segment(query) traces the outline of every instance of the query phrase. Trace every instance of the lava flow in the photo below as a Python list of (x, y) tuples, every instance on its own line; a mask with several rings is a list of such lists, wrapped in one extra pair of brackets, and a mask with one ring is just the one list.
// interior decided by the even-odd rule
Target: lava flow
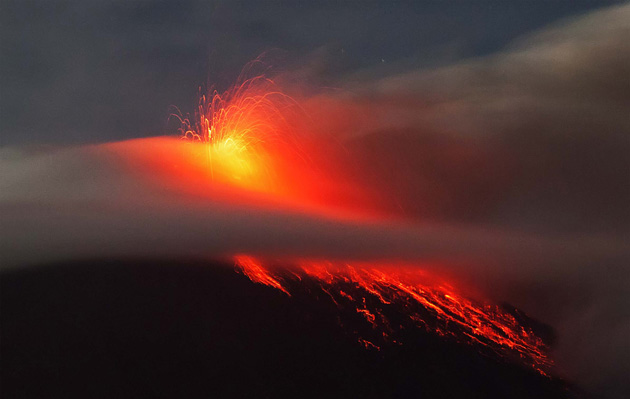
[[(370, 323), (375, 333), (370, 337), (357, 336), (357, 341), (367, 348), (379, 349), (383, 345), (405, 343), (398, 337), (404, 328), (421, 328), (438, 335), (451, 337), (457, 341), (472, 344), (508, 359), (518, 358), (545, 376), (552, 363), (547, 354), (548, 346), (533, 330), (522, 325), (514, 314), (498, 306), (464, 297), (451, 285), (413, 267), (397, 268), (381, 264), (351, 264), (343, 262), (317, 261), (300, 261), (292, 268), (273, 268), (256, 258), (244, 255), (234, 257), (237, 268), (252, 281), (270, 286), (291, 295), (289, 287), (309, 280), (315, 282), (330, 298), (337, 307), (350, 308)], [(404, 319), (393, 322), (387, 315), (386, 310), (394, 306), (401, 308)], [(516, 313), (521, 318), (527, 317)]]

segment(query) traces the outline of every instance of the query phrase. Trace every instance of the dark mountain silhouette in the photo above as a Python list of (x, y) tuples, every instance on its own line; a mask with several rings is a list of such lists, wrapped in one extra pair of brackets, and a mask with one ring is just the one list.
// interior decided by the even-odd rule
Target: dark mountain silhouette
[[(3, 272), (1, 276), (1, 340), (2, 392), (4, 398), (117, 398), (164, 397), (191, 398), (234, 397), (271, 398), (283, 397), (344, 398), (552, 398), (576, 396), (572, 386), (556, 378), (545, 377), (528, 367), (445, 337), (416, 328), (400, 328), (396, 339), (403, 344), (383, 344), (379, 350), (362, 346), (357, 339), (374, 337), (377, 332), (354, 310), (338, 306), (315, 282), (303, 281), (301, 286), (291, 287), (291, 297), (278, 290), (252, 282), (227, 263), (192, 261), (104, 261), (100, 260), (50, 265)], [(389, 320), (400, 322), (396, 306), (385, 309)], [(550, 328), (531, 320), (534, 327), (551, 335)]]

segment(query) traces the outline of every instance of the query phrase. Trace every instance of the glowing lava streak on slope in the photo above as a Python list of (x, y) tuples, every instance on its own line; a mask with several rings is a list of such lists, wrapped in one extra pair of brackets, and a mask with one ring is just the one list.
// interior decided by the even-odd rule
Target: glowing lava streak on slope
[(547, 356), (547, 345), (530, 329), (523, 326), (514, 315), (498, 306), (469, 299), (461, 295), (449, 284), (439, 280), (416, 268), (395, 268), (380, 264), (363, 264), (353, 265), (343, 262), (301, 261), (292, 269), (273, 268), (250, 256), (240, 255), (234, 258), (237, 266), (250, 280), (270, 286), (291, 295), (288, 286), (307, 278), (316, 281), (338, 307), (350, 307), (363, 316), (377, 333), (372, 337), (357, 337), (359, 342), (367, 348), (379, 349), (379, 345), (391, 343), (402, 344), (396, 337), (404, 327), (401, 322), (393, 323), (386, 315), (385, 309), (394, 305), (402, 307), (407, 326), (420, 328), (444, 336), (449, 336), (460, 342), (478, 345), (506, 358), (519, 358), (545, 376), (551, 365), (551, 361)]

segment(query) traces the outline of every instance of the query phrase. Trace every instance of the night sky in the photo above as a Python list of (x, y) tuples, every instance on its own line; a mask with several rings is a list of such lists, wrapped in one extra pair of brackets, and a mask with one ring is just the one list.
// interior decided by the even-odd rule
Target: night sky
[(273, 65), (281, 70), (305, 65), (313, 68), (312, 77), (317, 84), (341, 87), (356, 73), (370, 71), (380, 75), (447, 64), (500, 51), (517, 38), (557, 20), (585, 13), (593, 9), (620, 2), (610, 1), (402, 1), (368, 1), (364, 2), (322, 1), (108, 1), (4, 0), (2, 4), (0, 79), (2, 90), (0, 113), (1, 144), (68, 143), (100, 142), (164, 134), (170, 104), (191, 112), (196, 102), (197, 87), (208, 80), (221, 89), (227, 89), (245, 63), (265, 52), (279, 53)]

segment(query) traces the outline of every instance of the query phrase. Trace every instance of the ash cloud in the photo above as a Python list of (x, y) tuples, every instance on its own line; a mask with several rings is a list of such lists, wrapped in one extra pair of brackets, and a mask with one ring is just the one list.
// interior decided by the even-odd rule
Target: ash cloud
[[(434, 70), (424, 70), (355, 84), (349, 101), (366, 115), (381, 114), (348, 134), (349, 147), (356, 151), (361, 176), (387, 193), (392, 191), (406, 214), (417, 220), (435, 220), (500, 227), (543, 236), (551, 234), (607, 234), (610, 241), (629, 242), (630, 238), (630, 71), (630, 5), (622, 5), (566, 21), (515, 42), (501, 53)], [(538, 259), (548, 272), (531, 271), (530, 266), (520, 265), (514, 276), (484, 275), (488, 289), (510, 299), (558, 327), (560, 339), (556, 354), (560, 368), (595, 392), (608, 397), (626, 397), (630, 391), (624, 374), (630, 369), (630, 319), (628, 294), (630, 287), (629, 259), (627, 255), (598, 261), (582, 259)]]
[[(630, 118), (626, 115), (630, 102), (630, 7), (624, 6), (605, 10), (522, 39), (504, 53), (431, 71), (413, 72), (355, 86), (359, 104), (383, 115), (370, 120), (369, 126), (351, 130), (348, 148), (364, 147), (362, 169), (374, 172), (373, 181), (386, 185), (391, 184), (407, 202), (410, 213), (451, 218), (480, 219), (535, 229), (560, 229), (568, 231), (628, 231), (630, 224), (630, 186), (628, 182), (630, 139)], [(387, 171), (403, 177), (390, 179)]]
[[(38, 151), (6, 146), (0, 152), (0, 246), (3, 267), (82, 257), (123, 256), (200, 257), (242, 252), (273, 255), (369, 259), (392, 258), (447, 261), (455, 274), (467, 277), (498, 298), (507, 300), (556, 327), (559, 337), (556, 355), (561, 370), (591, 391), (609, 397), (627, 397), (630, 393), (624, 372), (630, 368), (629, 262), (630, 222), (630, 117), (630, 6), (624, 4), (565, 22), (520, 40), (500, 53), (437, 69), (416, 71), (374, 80), (366, 78), (367, 72), (350, 76), (346, 94), (326, 99), (343, 112), (351, 112), (351, 119), (313, 118), (341, 141), (356, 169), (353, 176), (394, 202), (406, 221), (373, 223), (332, 220), (306, 214), (182, 198), (148, 184), (120, 168), (97, 146)], [(269, 31), (270, 37), (282, 36), (282, 32)]]

